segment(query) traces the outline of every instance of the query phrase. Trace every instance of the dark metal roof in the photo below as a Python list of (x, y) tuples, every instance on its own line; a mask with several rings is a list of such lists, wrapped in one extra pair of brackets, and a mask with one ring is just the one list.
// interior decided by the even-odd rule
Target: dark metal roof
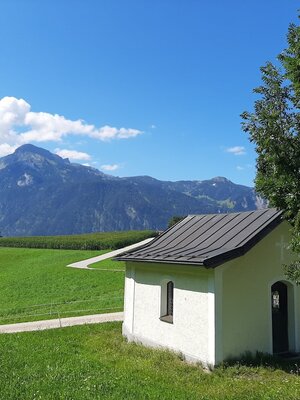
[(214, 267), (223, 263), (228, 260), (241, 256), (273, 229), (282, 221), (282, 212), (274, 208), (256, 211), (235, 213), (221, 214), (191, 215), (187, 217), (166, 231), (148, 244), (142, 247), (129, 252), (124, 253), (116, 258), (117, 260), (130, 261), (139, 261), (161, 263), (167, 263), (201, 265), (208, 267)]

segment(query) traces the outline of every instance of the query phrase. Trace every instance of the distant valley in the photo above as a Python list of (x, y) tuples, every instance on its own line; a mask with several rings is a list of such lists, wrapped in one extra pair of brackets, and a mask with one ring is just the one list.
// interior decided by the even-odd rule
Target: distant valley
[(165, 229), (170, 218), (175, 215), (228, 212), (253, 210), (266, 207), (266, 202), (256, 194), (253, 188), (236, 184), (223, 177), (219, 177), (202, 181), (162, 181), (146, 176), (120, 178), (105, 174), (94, 168), (70, 162), (44, 149), (29, 144), (19, 147), (13, 154), (0, 158), (0, 234), (6, 236), (51, 235), (141, 229)]

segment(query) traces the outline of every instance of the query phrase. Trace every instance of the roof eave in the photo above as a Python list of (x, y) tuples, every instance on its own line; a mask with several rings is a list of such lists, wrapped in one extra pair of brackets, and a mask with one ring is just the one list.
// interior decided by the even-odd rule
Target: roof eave
[(155, 259), (140, 259), (127, 257), (123, 257), (121, 258), (117, 257), (113, 259), (119, 261), (120, 261), (140, 263), (147, 263), (166, 264), (186, 265), (203, 266), (207, 268), (208, 266), (203, 262), (197, 262), (182, 260), (175, 260)]

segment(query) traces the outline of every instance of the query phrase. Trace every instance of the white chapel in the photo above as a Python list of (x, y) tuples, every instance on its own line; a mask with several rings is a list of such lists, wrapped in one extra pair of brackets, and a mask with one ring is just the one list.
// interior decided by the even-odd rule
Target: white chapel
[(283, 265), (292, 261), (292, 254), (285, 245), (289, 242), (289, 224), (283, 220), (281, 212), (275, 209), (266, 209), (257, 211), (226, 214), (190, 215), (141, 248), (123, 254), (116, 259), (126, 261), (125, 295), (123, 333), (129, 340), (139, 342), (147, 346), (164, 347), (182, 353), (187, 360), (213, 366), (229, 358), (238, 357), (247, 351), (254, 353), (257, 351), (275, 354), (300, 351), (300, 288), (293, 282), (287, 280), (283, 271)]

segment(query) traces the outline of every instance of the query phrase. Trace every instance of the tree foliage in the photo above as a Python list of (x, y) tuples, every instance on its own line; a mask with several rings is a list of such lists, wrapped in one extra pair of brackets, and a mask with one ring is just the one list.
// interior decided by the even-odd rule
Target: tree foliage
[(168, 228), (172, 227), (174, 225), (184, 219), (187, 216), (180, 216), (176, 215), (172, 217), (168, 222)]
[[(262, 80), (262, 85), (254, 89), (254, 93), (258, 94), (259, 98), (254, 102), (254, 112), (242, 112), (243, 124), (243, 130), (249, 134), (251, 142), (255, 143), (257, 155), (257, 173), (255, 181), (256, 190), (270, 201), (270, 205), (278, 208), (284, 211), (285, 218), (292, 224), (292, 239), (290, 247), (295, 253), (300, 254), (300, 116), (299, 112), (300, 108), (300, 26), (290, 24), (287, 36), (287, 47), (278, 57), (278, 65), (268, 62), (261, 68)], [(298, 261), (286, 267), (286, 274), (300, 284), (300, 262)]]

